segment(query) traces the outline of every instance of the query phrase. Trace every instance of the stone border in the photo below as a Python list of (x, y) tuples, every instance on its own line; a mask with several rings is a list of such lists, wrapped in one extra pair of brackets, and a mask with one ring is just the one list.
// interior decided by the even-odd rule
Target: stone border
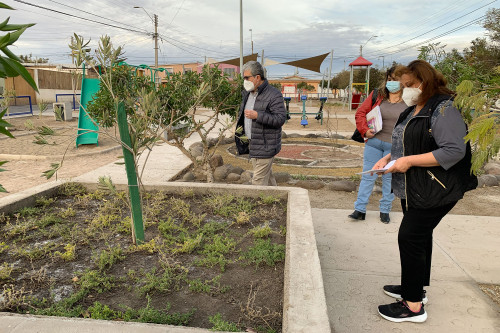
[[(283, 310), (282, 333), (296, 333), (317, 332), (326, 333), (331, 332), (328, 315), (322, 275), (314, 231), (309, 198), (307, 190), (290, 187), (271, 187), (222, 184), (188, 183), (175, 182), (165, 185), (145, 184), (146, 190), (161, 190), (171, 193), (176, 193), (191, 190), (201, 194), (212, 193), (231, 193), (244, 196), (257, 197), (262, 194), (273, 195), (283, 198), (287, 198), (287, 223), (284, 295)], [(79, 319), (24, 315), (14, 315), (10, 313), (0, 313), (0, 319), (5, 333), (30, 332), (34, 331), (42, 333), (75, 331), (84, 332), (106, 331), (110, 333), (133, 332), (137, 333), (148, 332), (199, 332), (211, 332), (204, 329), (179, 327), (164, 325), (106, 322), (89, 319)], [(0, 212), (11, 212), (34, 203), (36, 196), (53, 194), (65, 180), (60, 180), (31, 188), (21, 192), (3, 198), (0, 207)], [(97, 183), (81, 183), (91, 189), (97, 188)], [(126, 185), (116, 185), (120, 189), (126, 189)]]

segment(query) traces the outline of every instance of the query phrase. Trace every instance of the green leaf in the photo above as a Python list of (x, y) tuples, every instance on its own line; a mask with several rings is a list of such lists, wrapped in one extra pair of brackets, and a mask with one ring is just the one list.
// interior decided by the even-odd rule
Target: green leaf
[(18, 57), (11, 51), (6, 47), (5, 47), (1, 49), (2, 52), (10, 58), (19, 62), (21, 62), (21, 59)]
[(4, 9), (15, 10), (15, 9), (5, 4), (0, 2), (0, 9)]
[(45, 179), (50, 179), (58, 170), (61, 166), (59, 163), (51, 163), (51, 169), (47, 170), (42, 173), (42, 177), (44, 176), (47, 178)]
[(4, 165), (5, 164), (9, 162), (7, 161), (0, 161), (0, 166)]
[(5, 31), (12, 31), (21, 29), (25, 28), (26, 29), (35, 25), (35, 23), (32, 23), (28, 24), (8, 24), (0, 30)]
[(0, 23), (0, 31), (4, 31), (3, 29), (8, 23), (10, 19), (10, 18), (9, 16), (6, 20)]
[(0, 193), (8, 193), (8, 192), (0, 183)]
[(15, 76), (20, 75), (34, 90), (38, 92), (38, 89), (33, 79), (27, 70), (18, 62), (14, 60), (8, 58), (2, 57), (0, 57), (0, 64), (9, 65), (12, 69), (16, 71), (17, 75), (13, 75)]

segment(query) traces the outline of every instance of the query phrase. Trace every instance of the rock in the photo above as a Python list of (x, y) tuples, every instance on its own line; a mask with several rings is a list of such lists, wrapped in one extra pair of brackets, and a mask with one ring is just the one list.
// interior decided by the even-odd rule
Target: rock
[(478, 178), (478, 187), (484, 187), (497, 186), (499, 185), (499, 181), (495, 175), (483, 175), (479, 177)]
[(227, 176), (230, 173), (232, 165), (223, 165), (221, 166), (216, 168), (214, 172), (214, 179), (217, 181), (223, 181)]
[(191, 182), (195, 180), (196, 178), (194, 174), (192, 174), (194, 173), (190, 171), (188, 172), (182, 177), (182, 181), (189, 182)]
[(197, 141), (199, 142), (196, 142), (191, 145), (190, 146), (188, 149), (190, 152), (193, 149), (197, 148), (201, 148), (203, 151), (203, 143), (201, 141)]
[(286, 139), (288, 136), (283, 130), (281, 134), (282, 135), (282, 139)]
[(355, 182), (344, 180), (340, 180), (342, 181), (334, 181), (327, 185), (327, 188), (332, 191), (340, 191), (351, 192), (355, 192), (357, 188), (357, 184)]
[(224, 137), (221, 142), (221, 144), (233, 144), (235, 143), (235, 139), (234, 136), (230, 136), (232, 137)]
[(288, 134), (287, 137), (288, 138), (299, 138), (303, 136), (297, 133), (290, 133), (292, 134)]
[(378, 193), (382, 193), (382, 187), (378, 185), (374, 185), (373, 191), (372, 192)]
[(203, 148), (201, 147), (195, 147), (192, 149), (190, 149), (190, 152), (193, 157), (198, 158), (196, 157), (201, 157), (203, 154)]
[(236, 182), (240, 181), (240, 175), (236, 173), (229, 173), (226, 178), (226, 181), (231, 182)]
[(295, 185), (302, 188), (310, 190), (317, 190), (322, 188), (325, 186), (323, 182), (322, 181), (314, 180), (299, 180)]
[(500, 185), (500, 175), (495, 175), (495, 176), (499, 182)]
[(240, 176), (240, 183), (245, 183), (251, 181), (251, 180), (253, 176), (253, 172), (247, 170), (243, 172), (242, 172)]
[(313, 133), (308, 133), (310, 134), (307, 134), (303, 137), (308, 138), (316, 138), (320, 137), (318, 135)]
[(200, 170), (195, 169), (194, 171), (193, 169), (193, 175), (194, 175), (196, 180), (199, 181), (206, 181), (206, 175)]
[(212, 168), (216, 168), (221, 166), (224, 165), (223, 159), (221, 155), (219, 154), (214, 154), (210, 159), (210, 165)]
[(201, 154), (200, 156), (196, 156), (195, 160), (201, 164), (203, 161), (203, 157)]
[(233, 166), (230, 172), (230, 173), (234, 173), (240, 175), (245, 171), (243, 168), (237, 166)]
[(277, 183), (286, 183), (291, 179), (291, 175), (289, 173), (285, 172), (275, 172), (277, 173), (273, 173), (273, 174), (275, 178)]
[(488, 163), (484, 166), (484, 168), (485, 174), (492, 175), (500, 175), (500, 164), (492, 162)]
[(340, 135), (336, 133), (332, 133), (329, 137), (333, 139), (350, 139), (350, 135), (349, 137), (346, 137), (342, 135)]
[(218, 139), (219, 138), (208, 138), (207, 140), (207, 144), (209, 148), (214, 146), (217, 143)]

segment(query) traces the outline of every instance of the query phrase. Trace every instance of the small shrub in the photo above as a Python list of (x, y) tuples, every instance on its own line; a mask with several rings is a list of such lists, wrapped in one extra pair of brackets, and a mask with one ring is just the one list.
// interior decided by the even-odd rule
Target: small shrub
[(43, 216), (38, 220), (35, 223), (36, 226), (43, 229), (49, 226), (62, 223), (64, 222), (61, 218), (55, 214), (48, 214)]
[(122, 316), (120, 312), (112, 310), (108, 306), (96, 301), (94, 304), (87, 309), (88, 316), (93, 319), (108, 320), (112, 320), (118, 318)]
[(199, 234), (194, 238), (187, 238), (181, 246), (175, 250), (175, 252), (182, 253), (191, 253), (199, 247), (201, 243), (203, 238), (203, 234)]
[(69, 182), (61, 185), (58, 190), (59, 190), (59, 194), (67, 196), (71, 196), (82, 195), (89, 193), (85, 186), (81, 184), (73, 182)]
[(151, 298), (147, 295), (148, 301), (146, 308), (141, 308), (137, 310), (129, 308), (123, 313), (123, 320), (127, 321), (151, 323), (167, 325), (183, 326), (187, 326), (192, 316), (196, 310), (194, 308), (188, 312), (184, 314), (180, 313), (167, 313), (170, 309), (171, 305), (167, 303), (167, 307), (164, 311), (156, 309), (151, 306)]
[(217, 314), (213, 316), (209, 316), (209, 319), (210, 323), (214, 326), (210, 329), (213, 331), (217, 331), (236, 332), (241, 332), (236, 323), (233, 323), (228, 321), (224, 321), (221, 314), (217, 312)]
[(34, 216), (43, 212), (43, 209), (42, 209), (38, 207), (23, 207), (18, 211), (18, 215), (21, 217), (29, 217)]
[(62, 259), (66, 261), (70, 261), (74, 260), (76, 256), (75, 252), (76, 248), (76, 245), (70, 244), (68, 244), (64, 247), (65, 251), (64, 253), (57, 251), (54, 254), (54, 256), (58, 256)]
[(201, 281), (201, 279), (196, 279), (188, 281), (189, 285), (189, 290), (193, 292), (204, 293), (211, 294), (209, 293), (218, 292), (223, 293), (227, 292), (230, 288), (229, 286), (221, 286), (220, 281), (222, 275), (216, 275), (213, 279), (209, 280)]
[(127, 257), (123, 254), (123, 250), (119, 247), (115, 247), (113, 248), (109, 248), (109, 250), (104, 250), (94, 257), (94, 259), (96, 262), (99, 269), (99, 270), (103, 271), (112, 267), (113, 264), (126, 258), (124, 257)]
[(254, 238), (263, 238), (269, 236), (273, 231), (267, 222), (263, 225), (255, 227), (248, 231), (253, 235)]
[(280, 199), (272, 195), (266, 195), (262, 194), (260, 197), (260, 200), (263, 204), (270, 205), (274, 203), (276, 203), (280, 201)]
[(1, 254), (7, 250), (9, 249), (9, 245), (8, 245), (4, 242), (0, 242), (0, 254)]
[(262, 262), (272, 267), (278, 262), (285, 260), (285, 244), (272, 244), (270, 239), (265, 240), (261, 239), (256, 239), (253, 246), (242, 256), (249, 264), (254, 263), (258, 267)]
[(237, 216), (236, 217), (236, 223), (239, 224), (246, 224), (250, 222), (250, 215), (245, 212), (239, 212)]
[(14, 270), (13, 265), (10, 264), (6, 262), (5, 262), (1, 265), (0, 266), (0, 281), (6, 281), (11, 279), (11, 275)]
[(35, 198), (35, 206), (37, 207), (41, 207), (45, 208), (49, 206), (53, 203), (55, 202), (56, 198), (48, 198), (41, 196)]
[(70, 217), (74, 217), (76, 214), (76, 213), (74, 209), (70, 207), (68, 207), (68, 208), (60, 212), (59, 211), (59, 216), (64, 219), (66, 219)]
[(114, 286), (114, 278), (107, 276), (102, 272), (97, 270), (86, 270), (83, 274), (80, 279), (77, 280), (76, 284), (80, 286), (83, 292), (96, 291), (94, 292), (101, 293), (111, 290)]

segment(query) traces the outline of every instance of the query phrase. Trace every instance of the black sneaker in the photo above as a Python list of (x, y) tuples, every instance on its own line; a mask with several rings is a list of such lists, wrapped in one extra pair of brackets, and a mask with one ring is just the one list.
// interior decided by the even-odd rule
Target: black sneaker
[(400, 301), (390, 304), (384, 305), (380, 305), (378, 308), (379, 313), (383, 318), (393, 322), (405, 322), (405, 321), (418, 323), (425, 322), (427, 318), (427, 314), (424, 309), (424, 305), (422, 304), (419, 312), (414, 312), (410, 310), (406, 302), (407, 301)]
[[(401, 292), (402, 290), (401, 285), (385, 285), (383, 288), (384, 293), (394, 298), (398, 299), (402, 299)], [(422, 290), (422, 302), (425, 306), (426, 303), (427, 305), (428, 299), (426, 296), (426, 290)]]
[(359, 211), (355, 210), (352, 214), (348, 215), (349, 218), (357, 220), (365, 220), (366, 213), (363, 213)]

